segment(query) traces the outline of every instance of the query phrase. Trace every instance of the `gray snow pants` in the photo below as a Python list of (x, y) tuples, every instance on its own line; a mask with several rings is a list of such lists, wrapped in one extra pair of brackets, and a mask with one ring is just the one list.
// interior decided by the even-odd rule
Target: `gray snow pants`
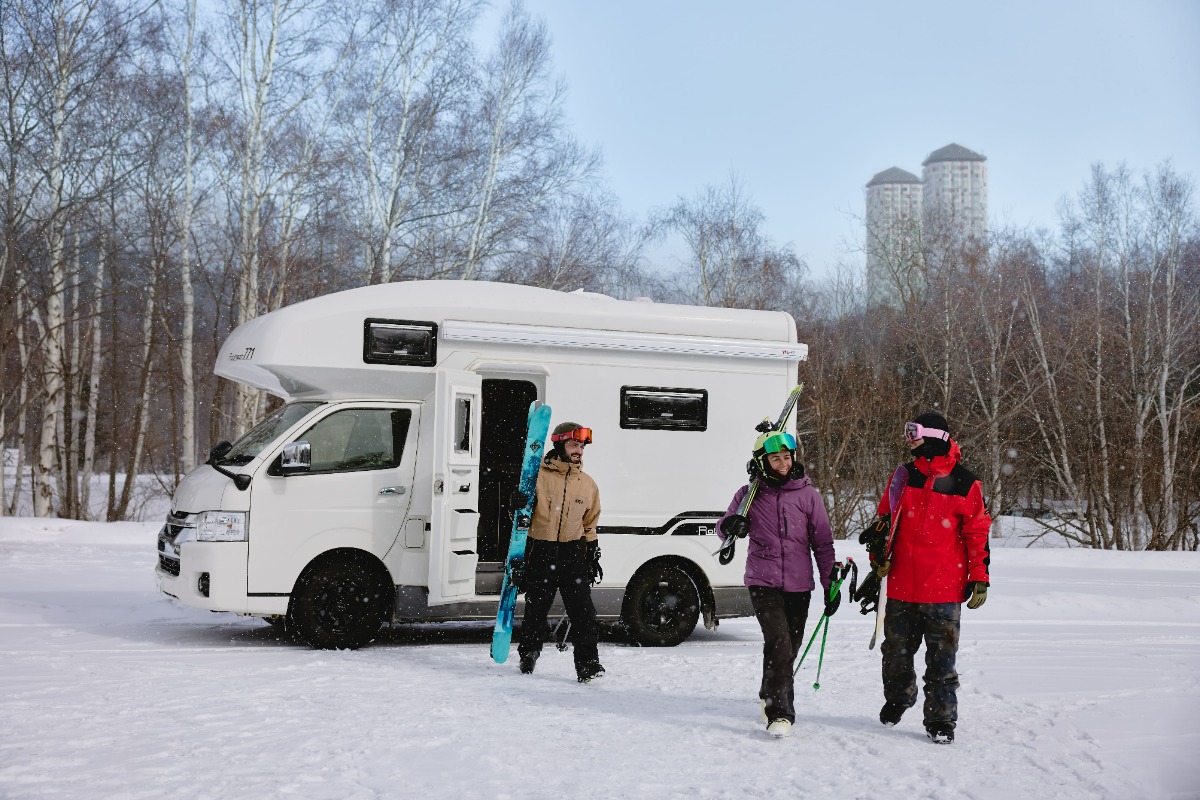
[(911, 603), (887, 598), (883, 643), (881, 647), (884, 696), (887, 701), (907, 707), (915, 705), (917, 697), (914, 657), (923, 639), (926, 646), (924, 684), (924, 723), (927, 729), (933, 724), (953, 729), (957, 719), (957, 690), (959, 682), (955, 666), (960, 631), (961, 603)]

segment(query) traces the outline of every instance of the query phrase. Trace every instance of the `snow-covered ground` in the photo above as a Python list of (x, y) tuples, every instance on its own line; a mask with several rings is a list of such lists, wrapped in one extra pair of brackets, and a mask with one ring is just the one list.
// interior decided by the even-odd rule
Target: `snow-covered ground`
[[(0, 519), (0, 798), (163, 798), (699, 798), (1197, 798), (1200, 787), (1200, 554), (993, 548), (993, 590), (982, 610), (964, 612), (958, 740), (948, 748), (931, 745), (923, 735), (918, 706), (893, 730), (879, 726), (879, 654), (867, 650), (871, 622), (846, 605), (833, 619), (819, 692), (812, 689), (816, 662), (811, 654), (799, 677), (797, 724), (790, 739), (769, 740), (756, 717), (761, 638), (754, 620), (733, 620), (671, 649), (643, 649), (613, 640), (600, 644), (608, 676), (588, 686), (575, 683), (570, 656), (548, 647), (532, 677), (488, 659), (488, 625), (398, 626), (360, 652), (321, 652), (290, 644), (262, 621), (187, 609), (157, 593), (153, 578), (155, 523), (95, 524), (56, 520)], [(860, 547), (841, 541), (838, 555), (861, 557)]]

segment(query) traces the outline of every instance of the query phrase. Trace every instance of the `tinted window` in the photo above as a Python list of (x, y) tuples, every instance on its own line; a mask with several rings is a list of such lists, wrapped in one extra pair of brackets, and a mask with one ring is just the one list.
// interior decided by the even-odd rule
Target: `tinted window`
[(644, 429), (694, 431), (705, 431), (707, 427), (707, 390), (699, 389), (644, 387), (625, 386), (621, 390), (621, 411), (620, 426), (624, 429)]
[(418, 366), (434, 366), (436, 362), (436, 343), (437, 327), (435, 323), (397, 320), (367, 319), (364, 325), (364, 362), (372, 363)]
[(331, 414), (319, 421), (296, 439), (310, 442), (311, 449), (311, 465), (309, 473), (369, 470), (397, 467), (401, 460), (411, 418), (411, 411), (407, 409), (347, 409)]
[(221, 460), (226, 463), (237, 464), (246, 464), (255, 457), (267, 446), (314, 409), (322, 404), (318, 402), (296, 402), (280, 407), (270, 414), (235, 442), (227, 455)]

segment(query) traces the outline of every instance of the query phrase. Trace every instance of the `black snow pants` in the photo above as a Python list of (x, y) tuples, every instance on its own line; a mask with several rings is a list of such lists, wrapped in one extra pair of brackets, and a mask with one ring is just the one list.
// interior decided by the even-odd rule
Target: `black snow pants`
[(769, 722), (785, 718), (790, 724), (795, 722), (793, 664), (803, 644), (804, 630), (810, 603), (811, 592), (787, 592), (770, 587), (750, 586), (749, 591), (753, 607), (764, 637), (763, 656), (763, 673), (759, 695), (766, 703), (765, 713)]
[(574, 661), (577, 670), (584, 664), (598, 661), (598, 627), (595, 610), (591, 598), (590, 563), (584, 538), (569, 542), (551, 542), (529, 538), (526, 547), (525, 604), (518, 651), (521, 656), (538, 655), (548, 634), (547, 617), (556, 593), (560, 593), (570, 622)]
[(885, 700), (907, 707), (915, 705), (917, 697), (914, 657), (923, 639), (926, 647), (925, 659), (923, 720), (927, 729), (933, 725), (953, 729), (957, 719), (957, 690), (959, 683), (955, 665), (960, 633), (961, 603), (911, 603), (888, 598), (884, 626), (884, 639), (882, 645), (882, 674)]

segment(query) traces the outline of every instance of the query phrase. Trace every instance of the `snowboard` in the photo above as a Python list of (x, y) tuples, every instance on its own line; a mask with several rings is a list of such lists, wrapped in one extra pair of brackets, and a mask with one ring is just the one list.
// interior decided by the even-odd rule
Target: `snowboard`
[[(908, 474), (905, 467), (901, 466), (893, 474), (889, 481), (888, 492), (889, 507), (892, 513), (892, 520), (885, 548), (885, 559), (890, 560), (892, 556), (893, 542), (900, 515), (900, 499), (907, 481)], [(875, 629), (869, 643), (869, 650), (873, 650), (884, 629), (886, 612), (888, 575), (884, 575), (880, 581), (879, 597), (876, 607)]]
[(511, 642), (515, 607), (519, 591), (512, 579), (514, 569), (523, 571), (527, 538), (534, 506), (537, 476), (540, 468), (551, 417), (551, 407), (535, 400), (530, 406), (527, 418), (527, 433), (518, 490), (527, 498), (526, 504), (514, 511), (512, 531), (506, 558), (500, 598), (491, 647), (491, 656), (496, 663), (504, 663), (508, 658)]

